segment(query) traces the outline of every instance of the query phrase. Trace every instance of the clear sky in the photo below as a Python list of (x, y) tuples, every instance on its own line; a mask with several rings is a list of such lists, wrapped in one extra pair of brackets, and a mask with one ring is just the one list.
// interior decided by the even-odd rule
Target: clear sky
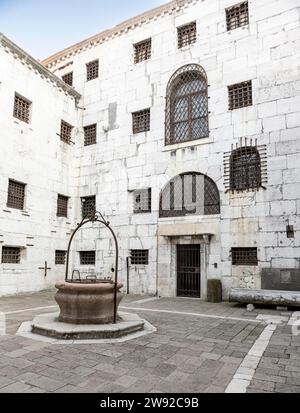
[(168, 2), (170, 0), (0, 0), (0, 31), (36, 58), (43, 59), (60, 50), (117, 24), (126, 19), (134, 16), (147, 10)]

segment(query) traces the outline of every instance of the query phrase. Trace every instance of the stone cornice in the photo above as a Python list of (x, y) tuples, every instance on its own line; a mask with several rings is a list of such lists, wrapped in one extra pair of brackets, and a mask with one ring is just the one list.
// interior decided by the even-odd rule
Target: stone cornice
[(23, 64), (26, 65), (41, 76), (42, 78), (47, 80), (49, 83), (58, 88), (78, 101), (82, 97), (78, 92), (68, 85), (55, 75), (51, 72), (42, 64), (32, 57), (22, 49), (0, 32), (0, 46), (7, 52), (12, 54), (16, 58)]
[(73, 56), (107, 41), (115, 37), (121, 36), (129, 31), (148, 23), (151, 21), (168, 14), (172, 14), (173, 12), (178, 11), (188, 6), (192, 3), (196, 3), (200, 0), (174, 0), (170, 2), (144, 13), (125, 21), (111, 29), (102, 32), (78, 43), (57, 53), (41, 62), (42, 64), (49, 68), (53, 67), (57, 64)]

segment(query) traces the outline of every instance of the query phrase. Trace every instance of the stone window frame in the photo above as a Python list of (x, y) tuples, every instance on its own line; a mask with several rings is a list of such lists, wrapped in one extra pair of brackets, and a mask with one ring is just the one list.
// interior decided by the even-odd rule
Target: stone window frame
[(136, 266), (148, 266), (149, 264), (149, 250), (145, 249), (133, 249), (131, 250), (130, 251), (130, 259), (131, 265)]
[(135, 112), (132, 113), (132, 126), (133, 134), (137, 134), (147, 132), (149, 132), (151, 128), (151, 110), (152, 109), (148, 108)]
[(250, 21), (249, 14), (249, 3), (248, 1), (244, 1), (242, 2), (234, 5), (230, 7), (225, 10), (226, 14), (226, 21), (227, 31), (231, 31), (236, 29), (242, 27), (249, 25)]
[(79, 252), (80, 258), (80, 265), (83, 266), (95, 266), (96, 264), (96, 251), (81, 251)]
[(72, 87), (73, 87), (73, 70), (72, 72), (66, 73), (66, 74), (62, 76), (62, 80), (68, 85)]
[(231, 111), (239, 109), (253, 106), (253, 89), (252, 80), (247, 80), (249, 81), (246, 81), (235, 84), (228, 86), (229, 111), (230, 110)]
[(58, 194), (57, 201), (57, 217), (62, 218), (68, 218), (68, 214), (69, 202), (70, 198), (64, 195), (60, 194)]
[[(209, 113), (208, 79), (205, 71), (199, 64), (190, 64), (182, 67), (175, 72), (169, 81), (167, 86), (166, 101), (165, 139), (165, 145), (167, 146), (176, 144), (187, 143), (204, 139), (209, 137), (210, 133), (209, 126)], [(188, 87), (188, 93), (182, 95), (178, 94), (180, 90), (185, 84), (192, 84), (193, 80), (199, 82), (197, 86), (199, 90), (192, 90), (190, 85)], [(188, 129), (187, 136), (180, 137), (179, 128)], [(197, 126), (198, 136), (195, 133), (195, 123), (200, 122)], [(197, 116), (194, 114), (195, 106), (197, 110)], [(199, 98), (196, 101), (197, 105), (195, 105), (195, 98)], [(186, 117), (181, 116), (186, 112)]]
[(134, 214), (151, 213), (152, 211), (152, 188), (148, 188), (146, 189), (136, 190), (133, 192), (134, 202)]
[(141, 62), (150, 60), (152, 56), (152, 38), (148, 38), (148, 39), (138, 42), (133, 45), (134, 49), (134, 64), (136, 64), (141, 63)]
[(91, 146), (97, 144), (97, 123), (89, 125), (88, 125), (84, 127), (84, 146)]
[(27, 185), (24, 183), (11, 179), (9, 179), (8, 185), (7, 206), (9, 208), (23, 211), (25, 206), (25, 202), (26, 190)]
[(87, 73), (86, 76), (87, 82), (91, 81), (95, 79), (99, 78), (99, 59), (96, 59), (92, 61), (87, 63), (86, 65), (86, 69)]
[(258, 266), (259, 262), (258, 257), (258, 248), (256, 247), (246, 247), (241, 248), (239, 247), (235, 247), (231, 249), (231, 255), (232, 265), (235, 266)]
[(28, 124), (30, 124), (31, 119), (32, 103), (31, 101), (17, 93), (15, 93), (14, 101), (14, 105), (13, 116), (17, 119)]
[(178, 49), (181, 49), (185, 47), (193, 44), (196, 43), (197, 39), (197, 22), (195, 21), (181, 26), (177, 28)]
[(66, 261), (67, 251), (61, 250), (56, 250), (55, 253), (55, 265), (65, 265), (66, 263)]
[(4, 246), (2, 247), (1, 262), (3, 264), (21, 264), (21, 252), (22, 248), (18, 247), (14, 247)]

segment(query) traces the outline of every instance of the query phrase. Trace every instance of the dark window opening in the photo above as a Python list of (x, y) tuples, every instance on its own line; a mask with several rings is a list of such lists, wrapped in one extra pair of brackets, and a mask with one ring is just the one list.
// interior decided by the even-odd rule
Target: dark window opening
[(134, 191), (134, 213), (144, 213), (151, 212), (152, 196), (152, 192), (151, 188), (147, 189)]
[(55, 264), (58, 265), (65, 265), (66, 261), (66, 253), (67, 255), (66, 251), (63, 251), (57, 250), (55, 254)]
[(131, 264), (134, 265), (148, 265), (149, 263), (149, 251), (147, 250), (131, 250), (130, 254), (131, 260)]
[(245, 107), (248, 107), (253, 105), (252, 87), (252, 81), (248, 81), (237, 84), (228, 87), (229, 97), (229, 110), (233, 110)]
[(5, 264), (20, 264), (21, 256), (21, 250), (20, 248), (8, 247), (3, 247), (2, 250), (2, 263)]
[(252, 189), (259, 189), (262, 185), (262, 176), (261, 159), (258, 150), (254, 147), (248, 146), (250, 147), (243, 147), (236, 150), (232, 153), (230, 163), (230, 189), (233, 190), (240, 191)]
[(132, 114), (133, 120), (133, 134), (136, 134), (144, 132), (150, 131), (150, 109), (146, 109), (146, 110), (139, 111)]
[(92, 125), (84, 127), (84, 145), (87, 146), (95, 145), (97, 142), (97, 124), (93, 124), (95, 125)]
[(85, 252), (80, 252), (80, 265), (89, 265), (94, 266), (96, 262), (96, 252), (94, 251), (83, 251)]
[(61, 195), (58, 195), (57, 204), (57, 217), (63, 217), (67, 218), (68, 216), (68, 206), (69, 198), (65, 196)]
[(232, 248), (232, 264), (235, 266), (258, 266), (258, 252), (257, 248)]
[(72, 126), (66, 122), (65, 121), (61, 121), (61, 131), (60, 135), (61, 141), (62, 141), (67, 144), (70, 144), (71, 142), (73, 126)]
[(227, 9), (226, 10), (226, 14), (227, 30), (230, 31), (249, 24), (249, 8), (248, 1), (241, 3)]
[(85, 218), (89, 217), (95, 214), (96, 210), (96, 196), (92, 196), (88, 197), (85, 197), (81, 198), (82, 210), (82, 217)]
[(24, 208), (25, 195), (25, 191), (26, 185), (22, 183), (11, 180), (9, 180), (8, 194), (7, 205), (8, 208), (23, 210)]
[(99, 77), (99, 60), (96, 60), (91, 62), (86, 65), (87, 69), (87, 81), (90, 81)]
[(147, 39), (147, 40), (140, 42), (134, 45), (135, 56), (134, 59), (135, 64), (139, 63), (143, 61), (149, 60), (151, 57), (152, 41), (151, 39)]
[(188, 45), (195, 43), (197, 38), (197, 27), (196, 22), (194, 22), (178, 28), (178, 48), (182, 48)]
[(67, 84), (70, 86), (73, 86), (73, 72), (69, 72), (71, 73), (65, 74), (66, 75), (62, 76), (62, 80)]
[(30, 102), (26, 99), (16, 94), (15, 93), (14, 108), (14, 117), (26, 123), (30, 123), (30, 116), (31, 102)]

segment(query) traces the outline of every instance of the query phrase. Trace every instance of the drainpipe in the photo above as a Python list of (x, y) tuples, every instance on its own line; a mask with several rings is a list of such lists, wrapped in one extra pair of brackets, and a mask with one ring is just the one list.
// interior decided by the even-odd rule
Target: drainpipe
[(130, 258), (128, 257), (126, 258), (127, 274), (127, 295), (131, 294), (130, 293)]

